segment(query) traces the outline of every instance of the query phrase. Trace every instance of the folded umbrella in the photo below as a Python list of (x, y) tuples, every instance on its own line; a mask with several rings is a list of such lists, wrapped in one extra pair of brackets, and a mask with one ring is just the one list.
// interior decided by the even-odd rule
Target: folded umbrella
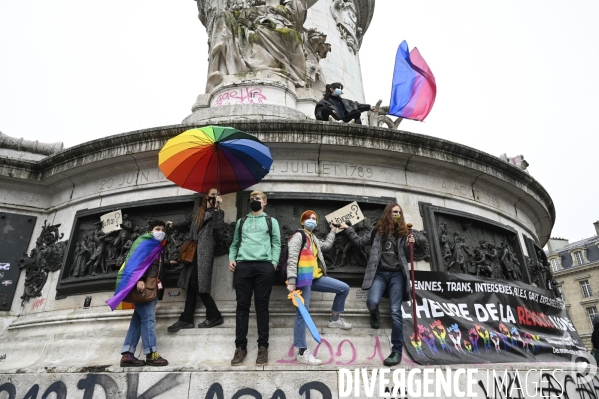
[(304, 300), (301, 294), (301, 290), (295, 290), (288, 295), (288, 299), (291, 299), (293, 304), (298, 308), (312, 336), (316, 342), (321, 343), (321, 338), (319, 332), (312, 319), (309, 313), (304, 304)]

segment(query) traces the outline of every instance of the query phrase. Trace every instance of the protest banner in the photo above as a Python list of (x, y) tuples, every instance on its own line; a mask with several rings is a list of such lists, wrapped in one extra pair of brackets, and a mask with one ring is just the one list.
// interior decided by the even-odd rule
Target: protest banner
[(427, 365), (531, 362), (542, 361), (571, 361), (573, 357), (581, 356), (586, 350), (567, 312), (564, 302), (555, 298), (552, 292), (515, 281), (501, 281), (464, 274), (416, 271), (415, 278), (419, 340), (415, 339), (411, 302), (403, 302), (404, 336), (406, 348), (418, 364)]

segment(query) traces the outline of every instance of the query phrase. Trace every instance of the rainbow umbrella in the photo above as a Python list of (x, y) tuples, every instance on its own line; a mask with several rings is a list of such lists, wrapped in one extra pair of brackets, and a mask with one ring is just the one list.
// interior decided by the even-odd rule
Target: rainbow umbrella
[(167, 141), (159, 154), (159, 167), (166, 177), (180, 187), (199, 192), (206, 192), (212, 188), (217, 188), (222, 195), (243, 190), (257, 183), (268, 173), (273, 162), (269, 149), (255, 137), (230, 127), (206, 126), (206, 127), (190, 129)]

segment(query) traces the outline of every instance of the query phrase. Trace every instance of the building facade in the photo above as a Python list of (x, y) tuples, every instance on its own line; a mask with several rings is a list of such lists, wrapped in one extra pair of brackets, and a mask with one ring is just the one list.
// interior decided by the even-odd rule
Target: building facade
[(571, 318), (587, 348), (592, 350), (591, 335), (593, 330), (591, 321), (594, 315), (599, 313), (599, 222), (594, 222), (597, 235), (573, 243), (561, 238), (551, 238), (548, 243), (547, 259), (558, 283)]

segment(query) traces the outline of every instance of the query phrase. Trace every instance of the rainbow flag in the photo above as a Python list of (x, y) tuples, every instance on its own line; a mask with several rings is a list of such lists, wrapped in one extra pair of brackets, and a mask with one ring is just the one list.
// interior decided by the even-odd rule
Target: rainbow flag
[(134, 308), (129, 304), (122, 304), (123, 299), (127, 296), (151, 265), (159, 256), (166, 241), (159, 242), (154, 238), (152, 234), (148, 233), (141, 236), (134, 242), (125, 260), (118, 273), (116, 281), (116, 288), (114, 296), (105, 302), (113, 309), (111, 310), (121, 310)]
[(400, 45), (397, 52), (393, 80), (389, 114), (408, 119), (423, 121), (429, 114), (434, 104), (437, 91), (435, 77), (425, 61), (420, 54), (416, 47), (410, 52), (406, 41), (403, 41)]

